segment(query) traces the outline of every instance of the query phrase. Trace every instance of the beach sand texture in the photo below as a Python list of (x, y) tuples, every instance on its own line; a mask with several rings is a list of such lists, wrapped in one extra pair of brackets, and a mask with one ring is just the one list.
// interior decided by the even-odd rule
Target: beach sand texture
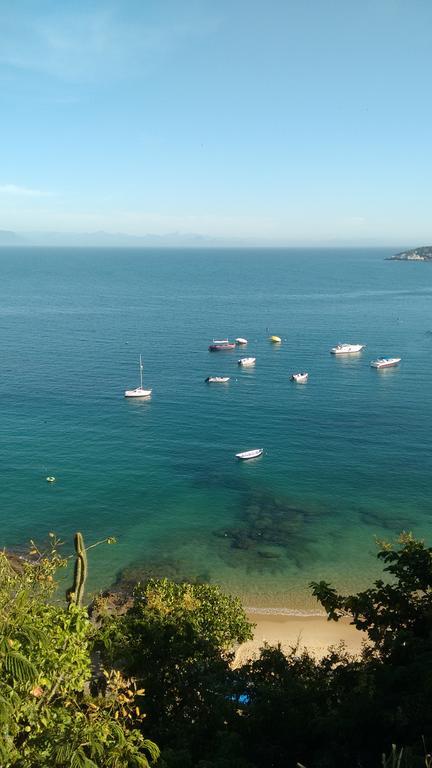
[(348, 651), (355, 655), (360, 654), (362, 643), (365, 639), (365, 634), (359, 631), (346, 619), (342, 619), (337, 622), (327, 620), (326, 616), (306, 616), (251, 612), (248, 615), (249, 620), (255, 624), (254, 639), (241, 645), (237, 651), (234, 666), (238, 666), (259, 654), (259, 649), (266, 643), (273, 646), (280, 643), (284, 651), (288, 652), (295, 646), (300, 651), (307, 649), (316, 657), (320, 658), (325, 655), (329, 647), (337, 645), (343, 641)]

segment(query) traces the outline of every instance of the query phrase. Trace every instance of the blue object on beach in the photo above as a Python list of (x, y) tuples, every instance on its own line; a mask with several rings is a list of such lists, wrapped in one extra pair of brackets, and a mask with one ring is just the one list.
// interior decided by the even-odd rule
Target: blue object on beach
[(250, 702), (250, 697), (246, 694), (240, 694), (238, 695), (234, 694), (229, 697), (230, 700), (235, 701), (239, 704), (249, 704)]

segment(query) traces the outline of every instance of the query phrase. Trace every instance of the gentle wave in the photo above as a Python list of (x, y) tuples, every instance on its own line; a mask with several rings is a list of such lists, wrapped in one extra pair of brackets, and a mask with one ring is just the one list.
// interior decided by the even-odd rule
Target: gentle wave
[(244, 610), (248, 613), (253, 614), (260, 614), (280, 616), (303, 617), (324, 617), (328, 615), (324, 612), (315, 610), (308, 610), (284, 608), (280, 607), (276, 608), (253, 606), (244, 606)]

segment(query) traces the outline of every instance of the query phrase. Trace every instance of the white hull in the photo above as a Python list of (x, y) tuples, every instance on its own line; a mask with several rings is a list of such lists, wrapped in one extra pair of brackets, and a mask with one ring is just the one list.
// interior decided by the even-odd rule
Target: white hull
[(330, 350), (331, 354), (338, 355), (357, 353), (363, 350), (366, 345), (360, 344), (339, 344)]
[(208, 378), (204, 381), (207, 383), (225, 383), (229, 382), (230, 378), (228, 377), (206, 377)]
[(238, 453), (237, 452), (236, 457), (240, 460), (247, 460), (251, 459), (256, 458), (262, 455), (264, 449), (254, 449), (254, 450)]
[(241, 346), (242, 345), (246, 345), (248, 344), (248, 340), (240, 337), (235, 339), (236, 344)]
[(251, 357), (249, 358), (242, 358), (238, 360), (238, 365), (242, 366), (243, 367), (249, 367), (254, 366), (256, 362), (256, 358)]
[(151, 389), (147, 390), (144, 389), (140, 387), (133, 390), (126, 390), (123, 395), (127, 398), (147, 398), (151, 397), (152, 391)]
[(295, 374), (292, 374), (290, 378), (291, 378), (291, 380), (297, 383), (302, 384), (306, 383), (308, 380), (308, 373), (299, 373)]
[(127, 398), (150, 398), (152, 393), (152, 389), (143, 389), (143, 367), (141, 354), (139, 360), (140, 376), (140, 386), (134, 389), (125, 391), (123, 395)]
[(379, 359), (370, 363), (371, 367), (379, 370), (394, 367), (398, 365), (401, 361), (401, 358), (389, 358), (387, 359)]

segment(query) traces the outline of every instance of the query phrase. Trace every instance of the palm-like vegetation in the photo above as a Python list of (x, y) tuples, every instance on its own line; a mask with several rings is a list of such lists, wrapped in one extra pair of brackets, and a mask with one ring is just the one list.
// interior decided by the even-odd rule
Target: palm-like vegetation
[(134, 697), (123, 692), (130, 689), (130, 682), (118, 676), (113, 681), (109, 679), (104, 696), (92, 697), (87, 690), (91, 676), (91, 650), (94, 631), (85, 610), (71, 604), (69, 609), (52, 601), (55, 570), (64, 563), (54, 550), (47, 557), (37, 552), (34, 562), (11, 562), (4, 553), (0, 553), (0, 763), (3, 767), (68, 766), (75, 768), (121, 767), (146, 768), (158, 755), (157, 747), (132, 726), (130, 714)]

